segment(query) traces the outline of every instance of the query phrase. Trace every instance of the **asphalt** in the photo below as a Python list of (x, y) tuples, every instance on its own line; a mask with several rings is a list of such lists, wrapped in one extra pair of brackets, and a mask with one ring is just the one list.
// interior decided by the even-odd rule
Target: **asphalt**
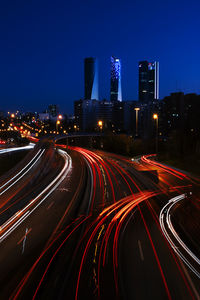
[[(173, 196), (194, 190), (198, 196), (198, 182), (191, 181), (187, 178), (180, 178), (162, 168), (138, 160), (134, 162), (121, 156), (100, 151), (90, 151), (80, 148), (66, 149), (72, 160), (72, 167), (64, 179), (48, 197), (8, 236), (0, 244), (0, 264), (1, 268), (0, 277), (0, 299), (140, 299), (198, 299), (200, 292), (200, 282), (172, 249), (162, 233), (159, 223), (159, 214), (161, 209)], [(45, 189), (61, 171), (64, 163), (63, 158), (58, 155), (54, 148), (46, 144), (38, 147), (49, 150), (26, 175), (2, 197), (1, 203), (9, 200), (1, 211), (1, 224)], [(15, 168), (14, 173), (25, 165), (28, 160)], [(2, 182), (6, 182), (11, 174), (3, 177)]]

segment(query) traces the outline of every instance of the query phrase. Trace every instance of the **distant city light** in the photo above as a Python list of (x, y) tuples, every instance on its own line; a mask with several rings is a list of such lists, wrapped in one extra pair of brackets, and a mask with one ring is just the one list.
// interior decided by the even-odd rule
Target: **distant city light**
[(158, 114), (153, 114), (153, 118), (154, 120), (158, 119)]
[(100, 120), (99, 119), (98, 124), (100, 127), (103, 125), (103, 122)]

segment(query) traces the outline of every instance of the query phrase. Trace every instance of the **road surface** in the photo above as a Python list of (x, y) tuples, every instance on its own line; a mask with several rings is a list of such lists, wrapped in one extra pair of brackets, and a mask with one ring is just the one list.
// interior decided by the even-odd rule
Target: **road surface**
[[(178, 211), (184, 201), (195, 204), (196, 209), (200, 209), (199, 200), (199, 179), (156, 162), (152, 156), (145, 156), (132, 160), (118, 155), (75, 147), (56, 146), (51, 142), (42, 142), (37, 144), (26, 162), (20, 164), (8, 178), (4, 177), (0, 184), (1, 199), (0, 261), (1, 270), (0, 277), (0, 299), (191, 299), (199, 299), (200, 292), (199, 263), (194, 258), (198, 258), (199, 249), (191, 249), (189, 235), (183, 234), (177, 225), (174, 211)], [(188, 246), (189, 252), (184, 246)], [(195, 270), (191, 269), (189, 263)], [(187, 258), (187, 263), (183, 258)]]

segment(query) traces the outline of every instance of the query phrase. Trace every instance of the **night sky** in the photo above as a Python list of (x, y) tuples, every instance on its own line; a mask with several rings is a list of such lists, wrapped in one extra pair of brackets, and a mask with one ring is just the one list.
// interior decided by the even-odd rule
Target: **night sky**
[(122, 94), (124, 100), (138, 100), (138, 60), (158, 60), (160, 64), (160, 99), (172, 92), (179, 91), (200, 93), (200, 0), (183, 1), (156, 1), (152, 0), (114, 1), (104, 0), (98, 1), (92, 0), (66, 1), (36, 0), (13, 0), (9, 1), (0, 1), (0, 33), (1, 37), (0, 56), (0, 110), (44, 111), (50, 103), (58, 104), (62, 112), (73, 113), (73, 101), (82, 98), (84, 94), (83, 61), (85, 57), (92, 56), (97, 57), (99, 62), (99, 85), (100, 99), (109, 98), (110, 80), (110, 56), (114, 55), (122, 59)]

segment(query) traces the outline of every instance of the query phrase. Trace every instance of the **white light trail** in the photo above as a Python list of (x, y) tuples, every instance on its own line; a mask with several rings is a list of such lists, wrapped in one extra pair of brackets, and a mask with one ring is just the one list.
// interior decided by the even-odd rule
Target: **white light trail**
[(36, 154), (26, 166), (22, 169), (14, 176), (4, 184), (1, 186), (0, 185), (0, 190), (5, 186), (9, 184), (7, 183), (9, 183), (23, 172), (32, 162), (37, 156), (41, 151), (41, 148)]
[(21, 147), (17, 147), (2, 149), (0, 150), (0, 154), (8, 153), (10, 152), (17, 151), (26, 150), (33, 149), (35, 145), (36, 144), (30, 143), (29, 145)]
[[(61, 171), (53, 181), (36, 197), (32, 200), (30, 201), (28, 205), (25, 206), (22, 210), (18, 212), (12, 217), (10, 219), (0, 226), (0, 233), (4, 227), (5, 228), (16, 218), (17, 214), (23, 214), (11, 227), (7, 229), (5, 233), (1, 236), (0, 237), (0, 243), (7, 237), (29, 216), (40, 206), (49, 195), (53, 193), (53, 192), (61, 183), (69, 173), (72, 168), (72, 160), (70, 156), (64, 151), (59, 149), (58, 151), (60, 155), (64, 158), (65, 162), (64, 166)], [(38, 199), (46, 193), (47, 191), (47, 194), (35, 205), (37, 206), (32, 207), (34, 203), (36, 203)]]
[[(1, 192), (0, 193), (1, 196), (3, 194), (14, 185), (23, 177), (27, 174), (30, 170), (38, 161), (43, 154), (44, 153), (45, 149), (43, 149), (39, 156), (37, 158), (31, 166), (19, 177), (11, 184)], [(20, 174), (21, 174), (21, 173), (29, 164), (21, 170), (15, 177)], [(4, 186), (8, 184), (9, 182), (13, 180), (13, 178), (10, 180), (5, 184), (1, 187), (0, 188), (0, 189)]]
[[(178, 202), (186, 198), (185, 194), (183, 194), (169, 200), (167, 204), (163, 207), (160, 213), (159, 219), (161, 228), (163, 233), (171, 246), (173, 249), (179, 256), (186, 265), (195, 273), (198, 278), (200, 278), (200, 274), (188, 259), (188, 257), (187, 259), (183, 253), (182, 254), (181, 247), (188, 254), (190, 258), (194, 261), (200, 266), (200, 260), (196, 256), (185, 244), (178, 235), (174, 228), (172, 224), (171, 219), (170, 211), (174, 205)], [(170, 234), (168, 233), (168, 229), (169, 230), (176, 242), (176, 245), (175, 243), (170, 236)], [(166, 222), (167, 226), (166, 228), (165, 224)]]

